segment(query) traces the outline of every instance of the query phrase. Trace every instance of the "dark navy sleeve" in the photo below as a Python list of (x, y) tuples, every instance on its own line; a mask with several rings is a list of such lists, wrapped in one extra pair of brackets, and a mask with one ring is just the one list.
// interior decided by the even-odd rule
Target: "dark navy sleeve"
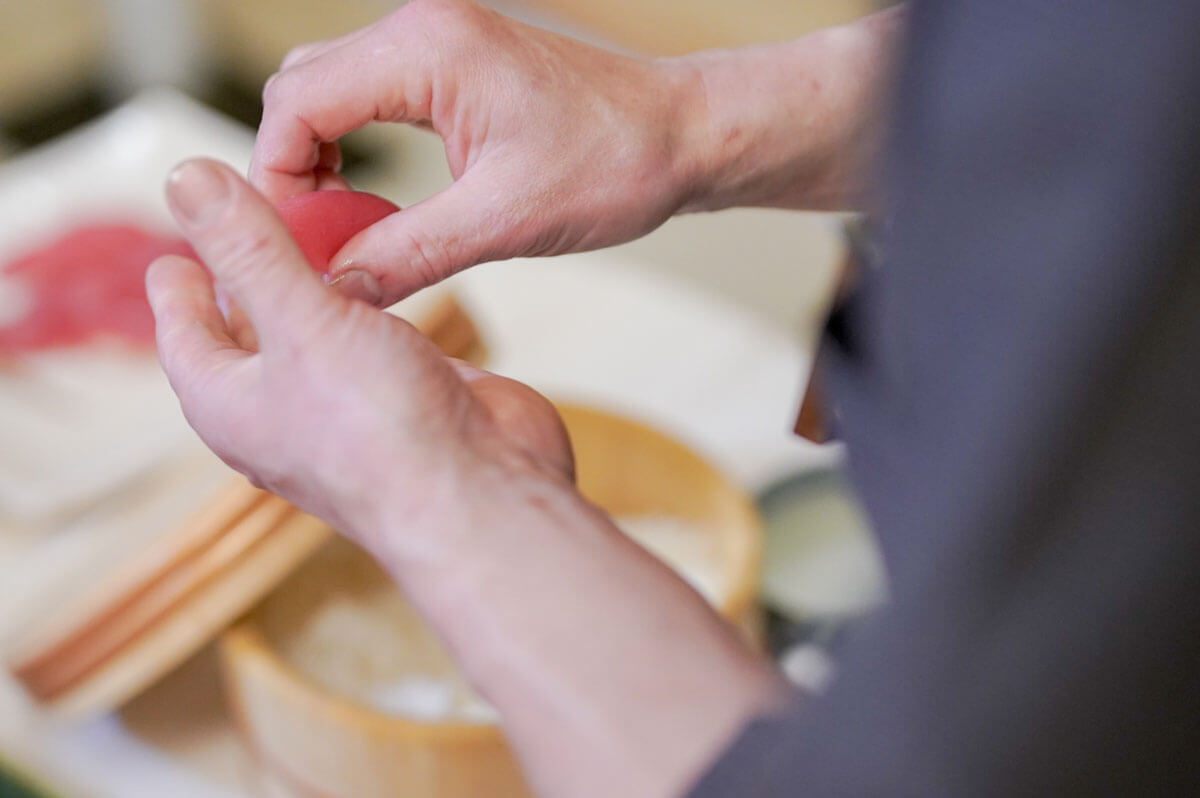
[(893, 100), (891, 142), (881, 184), (890, 225), (880, 247), (884, 264), (867, 278), (841, 323), (854, 326), (829, 342), (829, 381), (856, 484), (880, 537), (891, 580), (891, 603), (852, 629), (837, 652), (840, 673), (828, 693), (806, 699), (793, 714), (753, 723), (692, 790), (691, 796), (974, 796), (1200, 794), (1200, 2), (917, 1)]

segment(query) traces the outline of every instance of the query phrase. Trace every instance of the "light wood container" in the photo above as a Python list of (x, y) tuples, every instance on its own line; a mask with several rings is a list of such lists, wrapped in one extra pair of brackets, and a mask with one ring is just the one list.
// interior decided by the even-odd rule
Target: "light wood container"
[(697, 522), (719, 538), (725, 588), (717, 610), (756, 642), (761, 633), (761, 612), (756, 599), (762, 552), (762, 523), (751, 497), (695, 452), (674, 439), (642, 423), (594, 409), (560, 404), (558, 408), (568, 429), (576, 455), (577, 483), (583, 494), (614, 517), (657, 516), (679, 518)]
[[(414, 798), (516, 798), (531, 795), (497, 725), (456, 721), (418, 721), (382, 713), (317, 684), (295, 669), (272, 645), (262, 608), (222, 636), (220, 647), (227, 694), (240, 731), (258, 762), (264, 796), (372, 798), (399, 795)], [(699, 521), (697, 528), (719, 536), (726, 588), (718, 608), (722, 615), (755, 638), (758, 628), (758, 610), (755, 599), (761, 542), (761, 524), (750, 499), (695, 453), (676, 441), (641, 424), (600, 411), (572, 406), (559, 406), (575, 447), (580, 488), (586, 496), (615, 516), (671, 517)], [(287, 599), (283, 591), (270, 600)]]

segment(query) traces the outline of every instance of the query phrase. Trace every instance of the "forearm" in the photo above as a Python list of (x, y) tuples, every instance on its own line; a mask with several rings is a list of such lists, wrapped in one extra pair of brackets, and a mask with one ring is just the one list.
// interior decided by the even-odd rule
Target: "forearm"
[(690, 134), (681, 157), (680, 172), (688, 186), (684, 212), (743, 206), (762, 206), (817, 210), (851, 209), (858, 206), (880, 137), (879, 104), (903, 25), (904, 8), (899, 6), (848, 25), (827, 29), (793, 41), (734, 50), (705, 52), (662, 62), (666, 68), (692, 71), (693, 95), (685, 104)]
[(790, 694), (776, 673), (683, 582), (623, 535), (608, 518), (564, 485), (532, 480), (514, 486), (506, 479), (496, 481), (494, 493), (475, 483), (450, 532), (419, 555), (394, 550), (381, 556), (450, 647), (475, 687), (499, 709), (507, 734), (536, 786), (545, 794), (560, 796), (667, 796), (682, 791), (748, 719), (786, 701)]

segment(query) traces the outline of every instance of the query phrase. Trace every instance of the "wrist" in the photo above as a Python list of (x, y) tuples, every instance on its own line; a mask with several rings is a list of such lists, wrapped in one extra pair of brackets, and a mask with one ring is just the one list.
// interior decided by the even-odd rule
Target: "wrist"
[(458, 489), (448, 489), (457, 499), (414, 517), (396, 513), (383, 524), (369, 549), (448, 646), (473, 686), (486, 698), (496, 703), (491, 676), (507, 669), (496, 665), (513, 655), (513, 644), (527, 624), (536, 624), (541, 612), (538, 607), (547, 595), (568, 593), (553, 587), (554, 580), (586, 578), (590, 557), (577, 558), (581, 550), (608, 549), (604, 539), (619, 534), (598, 510), (584, 500), (571, 483), (524, 470), (516, 472), (490, 464), (461, 477)]
[(878, 131), (876, 107), (899, 17), (898, 12), (886, 12), (850, 25), (824, 30), (794, 41), (739, 49), (703, 52), (660, 61), (662, 68), (686, 76), (688, 99), (680, 104), (679, 167), (687, 190), (681, 212), (707, 211), (740, 206), (757, 206), (836, 211), (854, 206), (860, 197), (867, 165), (873, 157)]
[(392, 489), (378, 503), (363, 543), (396, 578), (407, 584), (415, 580), (446, 586), (460, 575), (475, 571), (480, 563), (493, 564), (522, 543), (548, 515), (568, 516), (584, 502), (571, 483), (521, 462), (499, 462), (460, 451), (457, 463), (429, 469), (437, 476), (430, 475), (420, 490)]

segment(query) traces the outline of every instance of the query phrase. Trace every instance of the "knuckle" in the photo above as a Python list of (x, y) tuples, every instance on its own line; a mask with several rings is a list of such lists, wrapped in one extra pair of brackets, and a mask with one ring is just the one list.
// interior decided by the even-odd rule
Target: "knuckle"
[(398, 11), (394, 19), (406, 27), (421, 26), (443, 40), (461, 40), (477, 30), (482, 17), (480, 7), (460, 0), (412, 0)]
[(411, 0), (397, 11), (396, 18), (415, 18), (420, 19), (443, 14), (449, 12), (453, 12), (459, 4), (453, 0)]
[(182, 343), (192, 331), (187, 328), (190, 323), (184, 324), (159, 325), (156, 329), (157, 335), (156, 341), (164, 371), (169, 375), (187, 373), (192, 369), (193, 365), (187, 357)]
[(409, 234), (402, 250), (407, 253), (407, 268), (420, 284), (424, 286), (434, 285), (446, 275), (450, 261), (450, 251), (443, 242)]
[(499, 17), (485, 7), (461, 0), (410, 0), (385, 21), (380, 34), (406, 42), (405, 57), (433, 69), (459, 65), (465, 61), (480, 61), (489, 48), (494, 47), (493, 34), (497, 33), (494, 21)]
[(244, 283), (256, 280), (260, 273), (275, 259), (282, 257), (282, 249), (271, 231), (251, 228), (229, 231), (215, 243), (212, 250), (215, 264), (223, 279)]
[(252, 229), (240, 230), (226, 237), (224, 249), (224, 259), (230, 262), (245, 264), (260, 262), (271, 257), (277, 253), (278, 247), (272, 234), (265, 230)]
[(293, 73), (289, 70), (284, 69), (271, 75), (264, 84), (262, 95), (262, 100), (264, 107), (277, 106), (286, 99), (291, 81), (290, 75)]

